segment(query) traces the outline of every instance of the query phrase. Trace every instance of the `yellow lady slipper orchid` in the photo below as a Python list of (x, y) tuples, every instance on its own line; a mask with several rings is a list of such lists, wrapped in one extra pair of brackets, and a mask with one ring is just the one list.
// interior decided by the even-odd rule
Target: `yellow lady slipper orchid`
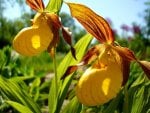
[(41, 13), (37, 13), (34, 18), (33, 21), (33, 25), (30, 27), (25, 28), (23, 29), (18, 33), (13, 41), (13, 46), (16, 51), (21, 54), (27, 56), (31, 56), (36, 55), (47, 49), (49, 45), (53, 39), (53, 34), (50, 26), (49, 26), (47, 18)]
[(75, 71), (81, 66), (85, 65), (90, 64), (90, 66), (81, 76), (77, 84), (76, 89), (76, 95), (81, 103), (86, 105), (89, 106), (95, 106), (103, 104), (114, 98), (120, 90), (122, 86), (124, 86), (128, 80), (129, 74), (130, 65), (131, 61), (135, 61), (140, 64), (140, 65), (147, 76), (149, 79), (150, 77), (150, 62), (144, 61), (140, 61), (137, 59), (132, 51), (125, 47), (122, 47), (115, 43), (115, 38), (109, 25), (106, 20), (102, 17), (98, 15), (89, 8), (83, 5), (79, 4), (71, 3), (67, 3), (70, 9), (72, 16), (76, 18), (90, 34), (92, 34), (101, 44), (96, 45), (88, 50), (88, 51), (82, 59), (80, 63), (79, 64), (68, 67), (68, 68), (62, 78), (63, 79), (68, 75)]
[[(94, 106), (103, 104), (107, 102), (111, 99), (115, 97), (116, 97), (117, 93), (120, 91), (123, 79), (123, 76), (120, 63), (121, 61), (121, 57), (114, 51), (112, 49), (108, 51), (107, 52), (107, 48), (105, 51), (101, 53), (95, 63), (90, 67), (86, 70), (79, 80), (76, 87), (76, 94), (80, 102), (88, 106)], [(102, 46), (104, 46), (103, 44)]]
[(65, 30), (60, 21), (58, 15), (49, 12), (45, 10), (44, 4), (42, 0), (26, 0), (27, 3), (30, 7), (32, 9), (36, 11), (37, 11), (37, 13), (34, 18), (33, 21), (33, 25), (30, 27), (25, 28), (20, 31), (16, 36), (13, 41), (13, 46), (16, 51), (21, 54), (27, 56), (33, 56), (38, 54), (42, 52), (43, 51), (48, 50), (48, 52), (52, 53), (51, 50), (51, 49), (56, 47), (59, 40), (59, 29), (61, 28), (64, 39), (71, 47), (71, 51), (74, 58), (75, 58), (75, 51), (73, 47), (72, 48), (71, 36), (69, 32), (70, 31)]

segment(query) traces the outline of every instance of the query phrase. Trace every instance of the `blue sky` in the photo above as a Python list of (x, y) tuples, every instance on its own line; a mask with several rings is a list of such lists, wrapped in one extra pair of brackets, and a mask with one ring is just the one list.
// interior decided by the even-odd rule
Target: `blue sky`
[[(87, 6), (93, 10), (98, 14), (104, 17), (105, 18), (109, 18), (111, 19), (113, 23), (113, 27), (118, 30), (120, 30), (120, 26), (123, 24), (125, 24), (131, 26), (132, 23), (135, 22), (140, 25), (142, 26), (144, 25), (143, 14), (144, 11), (146, 7), (144, 4), (147, 0), (66, 0), (64, 1), (72, 2), (81, 3)], [(9, 17), (10, 18), (14, 18), (18, 17), (21, 12), (20, 11), (17, 7), (12, 7), (14, 8), (8, 8), (7, 13), (6, 11), (5, 16)], [(67, 5), (64, 4), (61, 11), (69, 13), (69, 9), (68, 9)], [(8, 13), (9, 15), (9, 16), (7, 15)], [(10, 7), (9, 5), (8, 7)], [(14, 11), (15, 9), (15, 13)]]

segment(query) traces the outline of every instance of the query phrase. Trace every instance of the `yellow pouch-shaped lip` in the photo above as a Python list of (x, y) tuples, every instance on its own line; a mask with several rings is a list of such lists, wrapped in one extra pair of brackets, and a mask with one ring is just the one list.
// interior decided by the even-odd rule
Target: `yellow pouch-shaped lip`
[(102, 53), (102, 54), (99, 60), (96, 61), (91, 67), (86, 70), (79, 80), (76, 87), (76, 94), (80, 102), (84, 104), (84, 105), (91, 106), (101, 105), (107, 102), (116, 96), (119, 91), (120, 90), (123, 78), (120, 61), (121, 60), (116, 52), (110, 49), (110, 50), (111, 51)]
[(122, 73), (120, 69), (115, 67), (115, 65), (112, 65), (113, 67), (109, 69), (110, 68), (100, 69), (90, 68), (86, 70), (84, 74), (83, 74), (78, 82), (77, 86), (76, 87), (76, 93), (78, 98), (80, 102), (84, 104), (84, 105), (91, 106), (101, 105), (107, 102), (111, 99), (115, 97), (119, 91), (121, 87), (122, 81)]
[(22, 29), (17, 35), (13, 41), (13, 46), (16, 51), (21, 54), (27, 56), (33, 56), (38, 54), (47, 49), (53, 38), (53, 34), (50, 28), (46, 22), (47, 21), (43, 21), (43, 24), (42, 21), (44, 19), (39, 20), (41, 21), (40, 23), (42, 24), (38, 25), (33, 25), (33, 26)]

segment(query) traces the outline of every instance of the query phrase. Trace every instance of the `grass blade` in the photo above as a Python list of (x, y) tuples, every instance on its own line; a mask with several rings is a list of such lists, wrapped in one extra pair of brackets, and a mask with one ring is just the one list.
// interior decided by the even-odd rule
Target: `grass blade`
[(21, 113), (33, 113), (28, 107), (16, 102), (12, 101), (6, 101), (6, 103), (7, 103), (13, 107)]
[(81, 105), (76, 97), (76, 95), (66, 106), (63, 110), (62, 113), (80, 113), (82, 109), (82, 105)]
[(123, 97), (122, 91), (120, 91), (116, 98), (113, 99), (109, 105), (103, 112), (104, 113), (114, 113), (115, 111), (118, 107), (120, 102)]
[(21, 104), (29, 108), (32, 112), (37, 113), (41, 113), (41, 111), (39, 107), (29, 95), (24, 89), (25, 88), (20, 87), (22, 86), (18, 84), (15, 80), (11, 79), (6, 79), (2, 77), (0, 77), (0, 92), (5, 96), (3, 97), (8, 97), (3, 99), (9, 100), (20, 103)]

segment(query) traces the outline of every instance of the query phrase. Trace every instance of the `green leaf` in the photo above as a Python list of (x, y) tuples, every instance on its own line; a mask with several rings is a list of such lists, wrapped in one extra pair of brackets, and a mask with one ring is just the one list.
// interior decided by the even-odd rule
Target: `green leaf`
[(57, 100), (56, 91), (55, 81), (53, 78), (52, 80), (49, 92), (48, 101), (49, 113), (55, 113), (55, 111), (57, 107), (56, 108), (57, 104)]
[(40, 94), (39, 89), (39, 88), (41, 81), (39, 77), (38, 77), (35, 79), (34, 80), (31, 85), (30, 92), (28, 92), (32, 95), (34, 95), (34, 101), (38, 101), (37, 100), (39, 96), (39, 92)]
[[(55, 86), (55, 82), (53, 78), (52, 83), (50, 88), (49, 99), (49, 113), (59, 112), (63, 103), (64, 100), (66, 96), (66, 94), (70, 85), (72, 80), (72, 76), (71, 75), (66, 78), (64, 79), (66, 80), (61, 81), (60, 79), (61, 77), (65, 72), (68, 67), (68, 66), (77, 64), (80, 61), (84, 54), (87, 47), (92, 39), (92, 36), (88, 34), (84, 36), (76, 43), (75, 48), (76, 52), (76, 56), (78, 60), (76, 60), (72, 57), (71, 52), (68, 53), (60, 64), (58, 68), (57, 69), (58, 81), (57, 79), (58, 83), (59, 89), (56, 89)], [(56, 97), (56, 90), (58, 90), (59, 97)]]
[(114, 113), (117, 108), (118, 107), (120, 102), (123, 97), (122, 91), (120, 91), (116, 98), (113, 99), (108, 106), (103, 112), (104, 113)]
[(132, 108), (131, 113), (139, 113), (137, 112), (141, 113), (144, 103), (144, 86), (142, 87), (138, 90), (137, 94), (134, 95), (133, 100), (133, 104)]
[[(150, 107), (149, 108), (150, 104), (150, 92), (149, 94), (150, 90), (150, 81), (148, 81), (145, 85), (144, 98), (144, 105), (142, 109), (141, 113), (148, 113), (150, 112)], [(149, 112), (148, 112), (148, 111), (149, 111)]]
[(138, 77), (132, 84), (129, 89), (128, 94), (128, 100), (129, 102), (128, 106), (129, 108), (129, 112), (134, 113), (138, 112), (142, 113), (146, 113), (148, 111), (149, 107), (150, 94), (148, 93), (150, 90), (149, 85), (150, 87), (150, 84), (148, 83), (150, 83), (148, 79), (146, 82), (146, 77), (141, 75), (141, 76)]
[(6, 103), (7, 103), (13, 107), (21, 113), (33, 113), (28, 107), (16, 102), (12, 101), (6, 101)]
[(9, 100), (20, 103), (21, 104), (28, 107), (33, 113), (41, 113), (41, 111), (39, 107), (29, 95), (25, 89), (24, 91), (24, 88), (13, 79), (8, 79), (1, 77), (0, 78), (0, 93), (2, 93), (2, 94), (4, 98), (4, 99)]
[(63, 1), (64, 0), (49, 0), (48, 4), (46, 8), (46, 10), (48, 10), (50, 12), (58, 14), (61, 8)]
[(65, 107), (62, 112), (63, 113), (80, 113), (82, 109), (82, 106), (79, 102), (76, 96), (65, 106)]
[(143, 84), (145, 80), (145, 78), (141, 73), (140, 76), (132, 83), (131, 88), (134, 87), (138, 86)]

